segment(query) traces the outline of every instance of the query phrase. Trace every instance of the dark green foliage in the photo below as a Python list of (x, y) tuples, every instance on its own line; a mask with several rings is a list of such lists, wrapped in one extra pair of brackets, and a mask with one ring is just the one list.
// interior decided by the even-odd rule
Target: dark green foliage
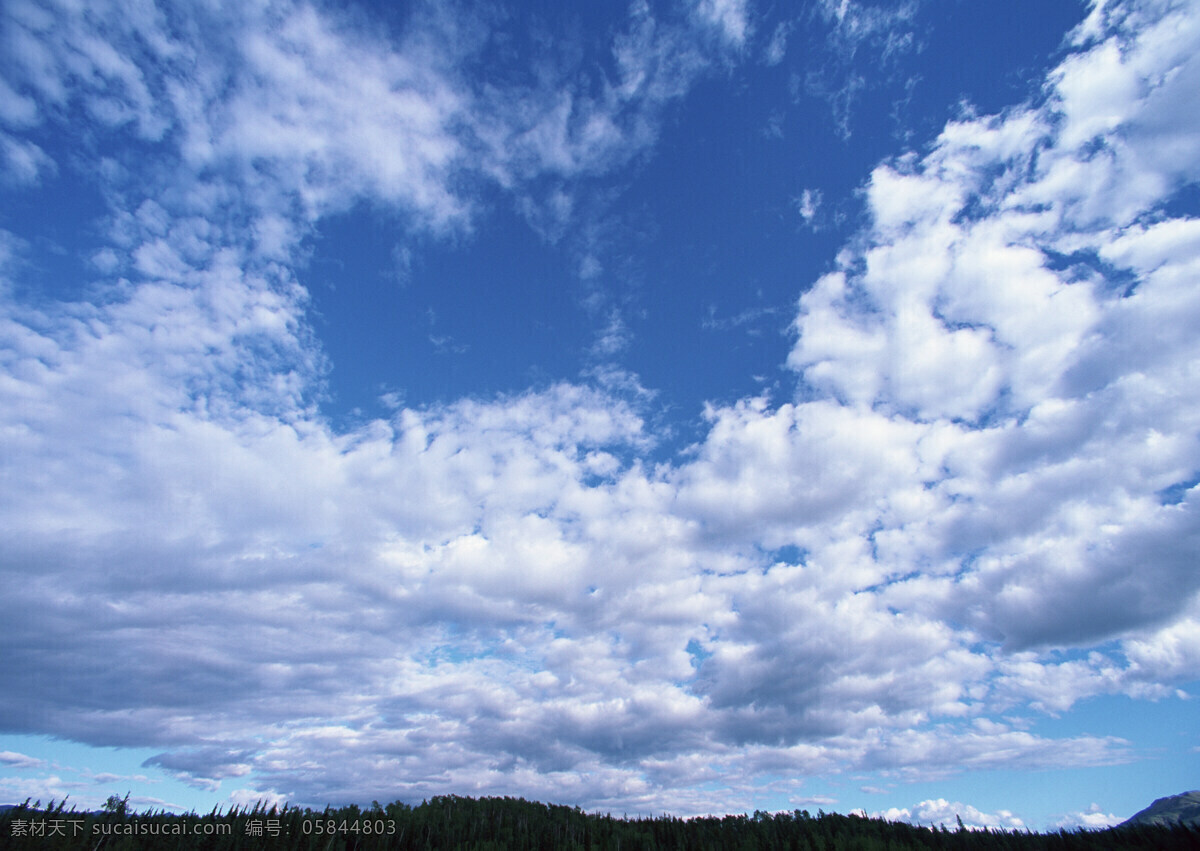
[(1076, 849), (1200, 849), (1200, 831), (1189, 827), (1139, 826), (1096, 831), (1065, 831), (1046, 833), (933, 829), (855, 816), (821, 813), (815, 817), (804, 811), (680, 819), (668, 816), (632, 819), (585, 813), (580, 809), (509, 798), (469, 798), (441, 795), (414, 807), (399, 802), (365, 809), (353, 806), (317, 811), (297, 808), (241, 809), (206, 814), (130, 813), (123, 800), (113, 797), (101, 812), (80, 813), (52, 803), (46, 808), (26, 803), (0, 814), (0, 847), (58, 851), (65, 849), (120, 851), (127, 849), (290, 849), (320, 851), (371, 851), (379, 849), (494, 851), (517, 849), (524, 851), (631, 851), (635, 849), (824, 851), (923, 851), (927, 849), (994, 849), (1072, 851)]

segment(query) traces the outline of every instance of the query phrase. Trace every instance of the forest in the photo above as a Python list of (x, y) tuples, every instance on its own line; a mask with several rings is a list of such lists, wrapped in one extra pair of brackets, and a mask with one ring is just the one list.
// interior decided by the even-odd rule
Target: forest
[(0, 813), (0, 844), (7, 848), (115, 850), (126, 849), (274, 849), (368, 851), (375, 849), (466, 849), (470, 851), (500, 851), (504, 849), (627, 849), (771, 849), (803, 851), (905, 851), (923, 849), (1152, 849), (1200, 849), (1200, 831), (1186, 826), (1146, 826), (1036, 833), (1028, 831), (978, 830), (935, 828), (860, 816), (805, 811), (680, 818), (665, 815), (654, 817), (617, 817), (515, 798), (435, 797), (414, 806), (400, 802), (317, 810), (292, 807), (215, 810), (208, 814), (136, 813), (114, 795), (101, 812), (80, 812), (61, 803), (25, 803)]

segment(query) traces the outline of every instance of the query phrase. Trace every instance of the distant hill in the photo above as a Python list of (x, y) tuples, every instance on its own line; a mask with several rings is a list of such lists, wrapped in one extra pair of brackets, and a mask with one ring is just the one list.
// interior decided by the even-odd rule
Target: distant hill
[(1137, 813), (1121, 825), (1156, 825), (1169, 826), (1177, 824), (1184, 824), (1194, 827), (1200, 827), (1200, 790), (1195, 790), (1159, 799), (1145, 809)]

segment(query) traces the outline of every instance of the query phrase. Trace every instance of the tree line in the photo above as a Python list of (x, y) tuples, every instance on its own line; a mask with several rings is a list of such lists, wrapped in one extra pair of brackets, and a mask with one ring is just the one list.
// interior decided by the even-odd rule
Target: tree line
[(480, 798), (440, 795), (415, 806), (400, 802), (313, 810), (308, 808), (255, 806), (201, 814), (136, 813), (114, 796), (101, 812), (79, 812), (62, 804), (27, 803), (0, 813), (0, 847), (123, 851), (127, 849), (294, 849), (298, 851), (346, 851), (462, 849), (466, 851), (594, 851), (675, 851), (741, 851), (745, 849), (777, 849), (781, 851), (925, 851), (929, 849), (1012, 849), (1016, 851), (1074, 851), (1078, 849), (1200, 849), (1200, 830), (1182, 825), (1117, 827), (1104, 830), (1016, 831), (917, 826), (861, 816), (806, 811), (681, 818), (670, 816), (620, 818), (561, 805), (548, 805), (519, 798)]

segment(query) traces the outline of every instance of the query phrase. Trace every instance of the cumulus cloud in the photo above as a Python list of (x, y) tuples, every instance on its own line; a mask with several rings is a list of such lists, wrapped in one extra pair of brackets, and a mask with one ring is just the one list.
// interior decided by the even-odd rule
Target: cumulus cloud
[(1087, 810), (1068, 814), (1059, 819), (1055, 826), (1064, 829), (1073, 829), (1082, 828), (1094, 830), (1100, 830), (1121, 824), (1125, 820), (1111, 813), (1107, 813), (1097, 804), (1093, 803)]
[[(1182, 180), (1191, 180), (1186, 163), (1150, 162), (1138, 153), (1091, 156), (1070, 115), (1083, 108), (1071, 91), (1054, 88), (1047, 107), (949, 124), (931, 153), (878, 167), (868, 189), (874, 224), (865, 246), (803, 296), (790, 363), (810, 389), (866, 422), (902, 423), (922, 434), (911, 445), (929, 447), (937, 474), (912, 480), (928, 503), (917, 528), (875, 531), (905, 549), (929, 532), (933, 549), (917, 548), (932, 564), (949, 557), (967, 569), (945, 585), (948, 605), (983, 635), (1014, 647), (1089, 641), (1167, 622), (1180, 615), (1197, 590), (1186, 565), (1196, 522), (1190, 501), (1163, 505), (1159, 491), (1194, 475), (1197, 447), (1184, 422), (1194, 421), (1196, 401), (1182, 379), (1197, 357), (1193, 338), (1159, 311), (1170, 303), (1179, 322), (1191, 323), (1195, 306), (1175, 285), (1195, 261), (1188, 250), (1156, 252), (1152, 262), (1118, 261), (1138, 282), (1135, 289), (1115, 287), (1101, 258), (1118, 256), (1126, 245), (1186, 241), (1187, 220), (1165, 219), (1155, 212)], [(1094, 65), (1108, 75), (1144, 78), (1140, 63), (1191, 64), (1180, 52), (1149, 55), (1134, 47), (1121, 59), (1103, 42), (1065, 64)], [(1136, 135), (1145, 114), (1186, 71), (1181, 70), (1112, 117), (1118, 141)], [(1145, 44), (1181, 23), (1168, 13), (1149, 28)], [(938, 585), (926, 575), (914, 580), (926, 597)], [(1079, 264), (1064, 270), (1052, 259), (1067, 253)], [(1148, 184), (1161, 189), (1132, 203)], [(1134, 340), (1161, 339), (1154, 348)], [(1151, 333), (1149, 315), (1162, 323)], [(888, 594), (906, 594), (902, 582)]]
[(1000, 810), (994, 813), (983, 812), (970, 805), (939, 798), (922, 801), (913, 808), (892, 808), (871, 815), (893, 821), (904, 821), (920, 825), (953, 829), (959, 825), (971, 830), (1020, 830), (1026, 826), (1022, 820), (1007, 810)]
[[(1129, 758), (1129, 743), (1105, 736), (1042, 737), (1000, 721), (1000, 713), (1054, 712), (1100, 692), (1152, 697), (1200, 675), (1195, 472), (1200, 469), (1195, 221), (1164, 206), (1200, 169), (1193, 117), (1176, 106), (1194, 93), (1199, 15), (1147, 2), (1138, 16), (1092, 14), (1039, 103), (949, 124), (930, 149), (880, 164), (864, 187), (871, 223), (799, 300), (789, 361), (797, 393), (707, 408), (705, 435), (685, 456), (654, 464), (646, 393), (625, 374), (413, 409), (339, 430), (320, 414), (325, 361), (307, 318), (307, 295), (293, 274), (297, 242), (316, 218), (364, 199), (402, 209), (432, 231), (470, 220), (472, 204), (454, 179), (465, 168), (524, 198), (547, 173), (567, 182), (652, 143), (656, 110), (685, 90), (703, 56), (637, 6), (613, 47), (619, 77), (547, 102), (542, 88), (479, 93), (461, 85), (433, 23), (396, 47), (310, 6), (249, 7), (235, 23), (197, 18), (200, 32), (220, 35), (204, 50), (172, 16), (99, 7), (52, 29), (33, 5), (11, 3), (8, 37), (29, 61), (23, 83), (38, 108), (4, 107), (26, 123), (59, 121), (79, 102), (103, 129), (164, 146), (140, 197), (128, 163), (103, 172), (115, 198), (103, 268), (115, 276), (97, 300), (33, 307), (0, 284), (0, 392), (2, 561), (9, 607), (0, 660), (0, 722), (6, 729), (161, 751), (149, 764), (238, 801), (285, 798), (305, 804), (460, 792), (553, 798), (599, 807), (697, 812), (752, 802), (762, 775), (875, 770), (910, 780), (967, 768), (1098, 765)], [(885, 816), (1016, 828), (1017, 817), (937, 800)], [(732, 40), (745, 4), (702, 5)], [(626, 344), (619, 315), (596, 343), (605, 352)], [(779, 781), (778, 793), (804, 801), (804, 789)], [(845, 2), (829, 11), (842, 27), (852, 14)]]

